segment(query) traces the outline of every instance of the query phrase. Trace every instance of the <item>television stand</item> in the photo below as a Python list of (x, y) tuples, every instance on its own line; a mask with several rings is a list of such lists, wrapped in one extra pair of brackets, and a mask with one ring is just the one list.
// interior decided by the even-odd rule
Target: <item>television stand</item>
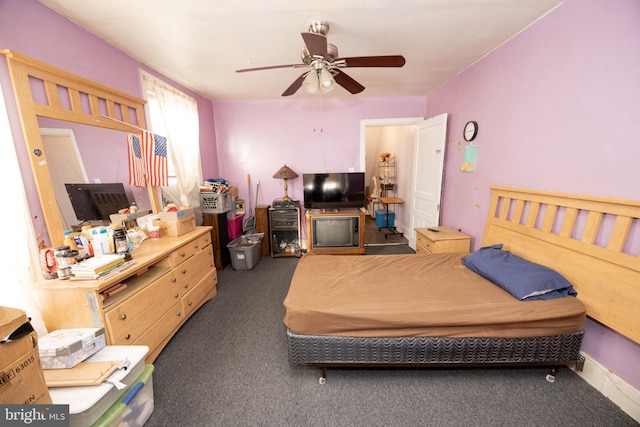
[(306, 216), (307, 253), (320, 254), (365, 254), (365, 212), (360, 209), (355, 208), (338, 210), (320, 209), (307, 210)]

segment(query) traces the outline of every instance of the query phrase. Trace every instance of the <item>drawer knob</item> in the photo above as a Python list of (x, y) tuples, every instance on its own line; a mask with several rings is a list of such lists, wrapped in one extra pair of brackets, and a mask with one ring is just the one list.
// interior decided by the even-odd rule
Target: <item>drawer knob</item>
[(130, 334), (126, 334), (124, 338), (127, 340), (128, 340), (132, 337), (131, 336)]
[(194, 244), (194, 248), (197, 249), (199, 248), (199, 245), (198, 244)]
[(127, 317), (127, 315), (125, 314), (121, 314), (120, 317), (121, 320), (125, 320)]
[(186, 253), (184, 252), (180, 254), (181, 257), (185, 257), (186, 255)]
[(177, 277), (176, 279), (175, 277), (171, 279), (172, 283), (175, 283), (177, 281)]
[(181, 272), (182, 274), (186, 274), (187, 270), (185, 269), (184, 268)]
[(191, 306), (193, 305), (193, 302), (192, 301), (188, 301), (188, 305)]
[(179, 297), (179, 293), (177, 293), (174, 295), (176, 299), (177, 298)]
[(185, 289), (189, 287), (188, 283), (187, 285), (186, 283), (184, 286)]
[(177, 315), (179, 317), (183, 314), (180, 312), (178, 312)]

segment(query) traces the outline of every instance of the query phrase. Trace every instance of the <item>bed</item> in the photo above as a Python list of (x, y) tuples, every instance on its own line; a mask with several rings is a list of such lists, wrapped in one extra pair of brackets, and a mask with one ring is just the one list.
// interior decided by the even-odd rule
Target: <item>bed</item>
[(492, 187), (492, 194), (482, 247), (549, 270), (567, 280), (577, 298), (568, 294), (551, 299), (521, 300), (465, 265), (467, 254), (393, 255), (382, 256), (306, 255), (299, 261), (284, 303), (290, 365), (317, 366), (323, 368), (322, 383), (327, 367), (415, 366), (424, 367), (540, 365), (572, 365), (581, 370), (583, 359), (580, 354), (585, 317), (589, 316), (637, 342), (640, 338), (639, 323), (640, 243), (640, 206), (638, 202), (498, 187)]

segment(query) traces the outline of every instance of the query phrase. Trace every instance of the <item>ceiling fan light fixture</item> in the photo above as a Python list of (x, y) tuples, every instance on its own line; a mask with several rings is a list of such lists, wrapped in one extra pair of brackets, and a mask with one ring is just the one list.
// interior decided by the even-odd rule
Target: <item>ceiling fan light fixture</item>
[(303, 89), (307, 92), (313, 94), (317, 94), (321, 93), (319, 82), (318, 74), (316, 70), (313, 70), (308, 72), (302, 84)]
[(331, 91), (335, 89), (336, 84), (334, 79), (330, 71), (326, 68), (322, 68), (319, 73), (319, 83), (320, 89), (323, 94)]

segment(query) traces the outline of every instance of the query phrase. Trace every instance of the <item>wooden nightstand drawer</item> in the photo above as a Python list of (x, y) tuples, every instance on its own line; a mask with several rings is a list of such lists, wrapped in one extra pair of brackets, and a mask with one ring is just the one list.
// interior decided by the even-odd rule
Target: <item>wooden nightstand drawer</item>
[(468, 253), (470, 250), (470, 236), (452, 228), (448, 227), (432, 227), (428, 228), (416, 228), (416, 253), (450, 253), (455, 252)]

